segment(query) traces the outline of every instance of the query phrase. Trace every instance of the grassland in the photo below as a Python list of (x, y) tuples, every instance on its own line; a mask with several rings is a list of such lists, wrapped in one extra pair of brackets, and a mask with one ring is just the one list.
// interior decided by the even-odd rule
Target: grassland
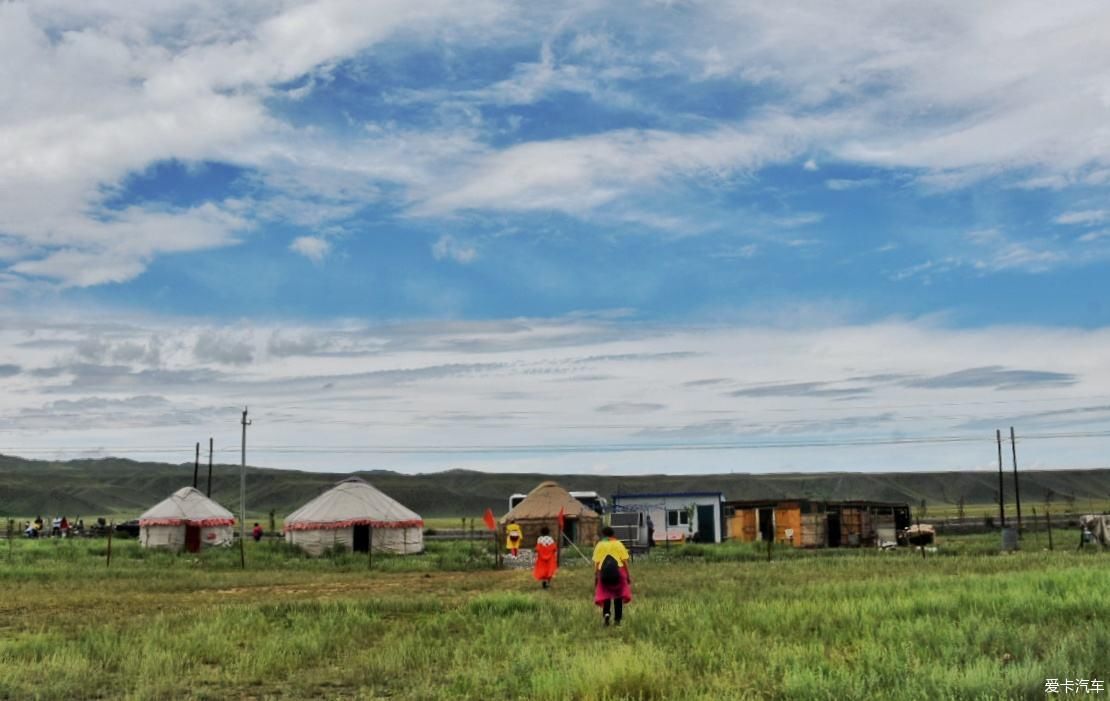
[(622, 628), (603, 628), (591, 599), (591, 576), (585, 566), (565, 566), (551, 591), (538, 590), (526, 570), (493, 571), (480, 544), (431, 542), (426, 555), (406, 558), (376, 556), (370, 572), (363, 555), (309, 561), (277, 543), (249, 544), (247, 571), (239, 570), (237, 551), (206, 552), (198, 556), (143, 552), (133, 541), (115, 542), (111, 569), (105, 566), (105, 542), (86, 540), (33, 542), (0, 543), (0, 698), (85, 699), (706, 699), (763, 698), (834, 699), (949, 699), (1042, 698), (1045, 677), (1103, 679), (1110, 675), (1105, 655), (1110, 639), (1110, 554), (1075, 550), (1071, 533), (1059, 533), (1056, 552), (1044, 551), (1039, 535), (1027, 536), (1024, 552), (999, 556), (994, 535), (950, 540), (925, 560), (914, 552), (832, 551), (809, 553), (777, 549), (770, 564), (761, 548), (736, 544), (674, 548), (633, 564), (635, 598)]

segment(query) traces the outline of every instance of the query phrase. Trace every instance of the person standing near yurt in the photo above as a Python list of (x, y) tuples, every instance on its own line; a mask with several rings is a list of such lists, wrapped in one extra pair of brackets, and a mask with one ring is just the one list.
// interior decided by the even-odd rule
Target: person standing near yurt
[(517, 524), (515, 520), (511, 520), (506, 527), (506, 547), (514, 558), (518, 556), (518, 552), (523, 539), (523, 535), (521, 527)]
[(551, 581), (556, 573), (558, 568), (557, 546), (554, 540), (550, 535), (550, 529), (545, 525), (541, 530), (535, 548), (535, 561), (533, 569), (533, 577), (540, 582), (543, 589), (549, 588)]
[(593, 557), (595, 572), (595, 604), (602, 607), (604, 626), (610, 625), (611, 610), (616, 625), (620, 626), (623, 615), (623, 605), (631, 601), (631, 582), (628, 570), (629, 554), (623, 543), (616, 539), (614, 530), (609, 526), (605, 526), (602, 530), (603, 539), (595, 546)]

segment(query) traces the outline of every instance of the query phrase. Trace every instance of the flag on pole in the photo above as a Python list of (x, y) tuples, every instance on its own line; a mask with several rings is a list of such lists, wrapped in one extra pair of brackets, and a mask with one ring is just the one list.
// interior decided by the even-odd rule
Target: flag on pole
[(496, 523), (495, 518), (491, 509), (487, 508), (483, 517), (484, 522), (488, 530), (492, 531), (496, 530)]
[(565, 507), (561, 507), (557, 517), (558, 525), (560, 531), (565, 530)]

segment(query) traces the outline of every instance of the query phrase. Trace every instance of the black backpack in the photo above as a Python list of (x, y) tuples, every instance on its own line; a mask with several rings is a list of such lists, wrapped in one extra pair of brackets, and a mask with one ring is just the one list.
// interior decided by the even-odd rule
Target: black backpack
[(606, 586), (616, 586), (621, 583), (620, 570), (620, 566), (617, 560), (611, 555), (606, 555), (600, 567), (600, 582)]

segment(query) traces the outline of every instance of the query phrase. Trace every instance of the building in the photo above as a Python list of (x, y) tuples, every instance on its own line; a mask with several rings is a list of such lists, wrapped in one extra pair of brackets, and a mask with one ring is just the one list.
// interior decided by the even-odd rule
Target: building
[(561, 510), (564, 514), (564, 536), (572, 542), (584, 546), (593, 546), (599, 540), (600, 516), (576, 499), (566, 490), (553, 481), (544, 481), (535, 488), (500, 520), (502, 526), (513, 520), (521, 527), (523, 536), (522, 548), (533, 548), (542, 528), (546, 525), (554, 537), (558, 527), (558, 516)]
[(423, 551), (423, 520), (421, 516), (359, 478), (349, 478), (340, 482), (285, 518), (285, 541), (298, 546), (315, 557), (328, 550), (336, 548), (361, 552), (375, 551), (402, 554), (419, 553)]
[(233, 541), (235, 520), (232, 513), (193, 487), (183, 487), (142, 514), (139, 519), (139, 536), (142, 547), (166, 549), (178, 551), (198, 552), (202, 546), (228, 545)]
[(907, 504), (901, 503), (866, 501), (822, 501), (807, 499), (732, 500), (724, 504), (731, 538), (743, 542), (768, 541), (791, 544), (795, 547), (847, 547), (874, 546), (881, 542), (896, 542), (898, 533), (910, 525), (910, 510)]
[(722, 492), (678, 492), (664, 493), (614, 494), (611, 498), (613, 514), (636, 512), (643, 514), (634, 545), (646, 544), (647, 518), (651, 519), (654, 530), (654, 540), (658, 544), (670, 541), (692, 541), (710, 543), (720, 543), (726, 535), (722, 507), (724, 498)]

